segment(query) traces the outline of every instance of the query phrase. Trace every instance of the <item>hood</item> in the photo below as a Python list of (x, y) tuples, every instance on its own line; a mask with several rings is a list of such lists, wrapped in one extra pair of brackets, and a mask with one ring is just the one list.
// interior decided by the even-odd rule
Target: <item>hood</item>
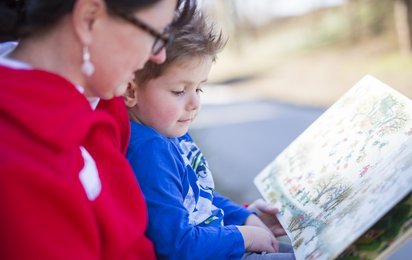
[(0, 112), (1, 116), (0, 121), (5, 121), (6, 124), (11, 123), (23, 129), (28, 134), (59, 149), (63, 149), (81, 144), (83, 139), (88, 135), (90, 128), (100, 124), (107, 125), (111, 130), (115, 139), (120, 140), (118, 130), (114, 125), (114, 121), (107, 113), (99, 111), (93, 111), (85, 97), (77, 90), (75, 86), (63, 78), (57, 75), (43, 71), (26, 69), (16, 69), (0, 66)]

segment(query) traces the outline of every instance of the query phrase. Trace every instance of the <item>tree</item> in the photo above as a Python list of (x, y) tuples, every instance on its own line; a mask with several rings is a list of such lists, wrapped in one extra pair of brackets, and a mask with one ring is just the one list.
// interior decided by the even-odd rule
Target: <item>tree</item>
[(412, 0), (395, 0), (394, 12), (397, 34), (398, 32), (398, 38), (401, 51), (407, 55), (412, 55)]

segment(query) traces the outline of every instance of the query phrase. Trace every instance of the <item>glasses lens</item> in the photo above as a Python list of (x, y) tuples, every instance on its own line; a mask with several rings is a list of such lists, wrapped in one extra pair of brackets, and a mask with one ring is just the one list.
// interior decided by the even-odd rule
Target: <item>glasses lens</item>
[(152, 47), (152, 53), (155, 55), (159, 54), (161, 50), (165, 47), (166, 43), (165, 41), (159, 38), (156, 38), (154, 43)]
[(170, 32), (172, 31), (171, 30), (170, 26), (167, 26), (161, 35), (157, 36), (153, 45), (152, 49), (152, 53), (155, 55), (157, 54), (171, 42), (172, 42), (174, 38), (174, 34)]

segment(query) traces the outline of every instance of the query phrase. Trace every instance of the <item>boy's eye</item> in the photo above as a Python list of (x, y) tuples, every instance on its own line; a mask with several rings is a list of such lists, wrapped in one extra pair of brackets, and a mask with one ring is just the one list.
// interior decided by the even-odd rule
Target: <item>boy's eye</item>
[(181, 91), (172, 91), (173, 94), (177, 96), (180, 96), (184, 94), (186, 92), (183, 90)]
[(203, 89), (201, 88), (199, 88), (195, 90), (197, 91), (195, 92), (199, 93), (203, 93)]

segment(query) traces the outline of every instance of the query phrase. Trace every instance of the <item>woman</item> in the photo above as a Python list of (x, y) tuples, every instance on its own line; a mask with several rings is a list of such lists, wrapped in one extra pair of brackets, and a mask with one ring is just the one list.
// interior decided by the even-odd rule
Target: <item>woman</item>
[[(1, 41), (19, 39), (19, 44), (15, 50), (0, 60), (0, 144), (0, 205), (2, 209), (0, 220), (1, 240), (0, 259), (24, 259), (28, 258), (51, 259), (154, 259), (153, 245), (144, 235), (147, 221), (145, 204), (130, 167), (120, 150), (120, 136), (118, 127), (112, 117), (105, 111), (93, 111), (99, 99), (110, 99), (122, 94), (134, 71), (143, 67), (146, 61), (161, 62), (165, 59), (164, 47), (171, 38), (167, 29), (172, 20), (178, 0), (71, 0), (12, 0), (0, 3), (0, 37)], [(185, 20), (190, 3), (186, 1), (180, 19)]]

